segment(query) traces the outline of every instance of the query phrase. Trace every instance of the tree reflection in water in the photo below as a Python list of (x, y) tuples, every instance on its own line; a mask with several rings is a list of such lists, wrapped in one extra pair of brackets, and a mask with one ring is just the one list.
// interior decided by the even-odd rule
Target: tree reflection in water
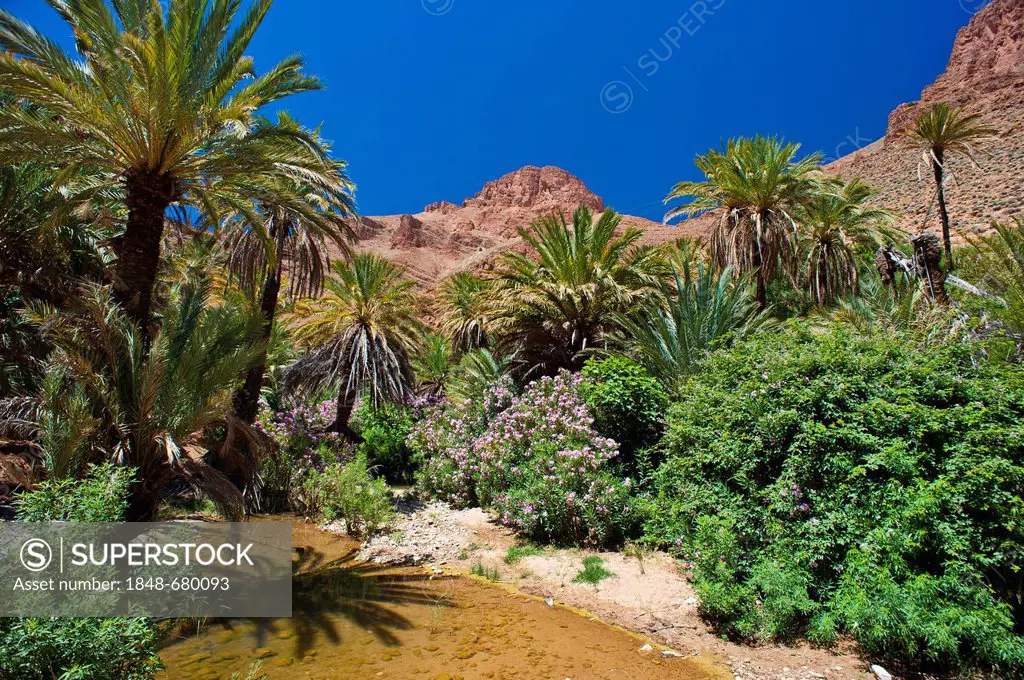
[[(253, 635), (253, 647), (263, 647), (270, 638), (292, 636), (295, 646), (293, 657), (302, 658), (309, 651), (323, 644), (339, 645), (343, 642), (338, 626), (340, 620), (346, 619), (373, 635), (385, 646), (396, 647), (401, 644), (395, 632), (413, 629), (413, 624), (392, 607), (419, 605), (434, 607), (447, 607), (451, 605), (450, 599), (437, 586), (438, 581), (445, 581), (454, 577), (415, 573), (374, 564), (357, 559), (358, 550), (350, 547), (341, 553), (308, 545), (294, 547), (293, 561), (293, 610), (291, 618), (271, 619), (218, 619), (207, 622), (210, 627)], [(185, 640), (187, 636), (168, 641), (166, 647)], [(300, 533), (297, 526), (296, 540)]]

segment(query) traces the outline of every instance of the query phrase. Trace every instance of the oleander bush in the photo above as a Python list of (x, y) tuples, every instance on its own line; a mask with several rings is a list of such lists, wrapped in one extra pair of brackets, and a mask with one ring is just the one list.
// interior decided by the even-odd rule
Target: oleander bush
[(583, 377), (564, 372), (553, 378), (546, 377), (528, 385), (521, 395), (513, 396), (503, 384), (493, 387), (483, 404), (450, 403), (440, 407), (413, 431), (409, 443), (423, 460), (419, 486), (429, 494), (463, 507), (474, 503), (495, 510), (500, 521), (534, 540), (579, 545), (613, 546), (632, 532), (637, 523), (637, 510), (630, 496), (631, 480), (617, 476), (611, 462), (619, 455), (616, 441), (598, 435), (581, 389)]
[(804, 635), (823, 644), (851, 635), (869, 656), (910, 666), (946, 670), (985, 667), (1007, 674), (1024, 673), (1024, 574), (1024, 378), (1024, 368), (984, 363), (969, 345), (949, 344), (918, 349), (899, 336), (863, 338), (838, 329), (760, 336), (713, 357), (670, 411), (664, 446), (668, 458), (658, 470), (645, 535), (689, 560), (704, 614), (726, 635), (749, 640), (784, 639)]
[(416, 481), (418, 490), (426, 495), (443, 500), (458, 508), (465, 508), (479, 503), (476, 488), (480, 467), (474, 452), (475, 443), (501, 411), (505, 409), (514, 397), (514, 386), (508, 378), (503, 378), (482, 389), (481, 399), (447, 400), (426, 408), (422, 419), (412, 429), (407, 441), (417, 468)]
[(258, 426), (273, 439), (277, 447), (260, 458), (261, 508), (268, 512), (283, 511), (295, 508), (296, 495), (310, 471), (321, 470), (330, 464), (343, 464), (353, 459), (357, 448), (339, 434), (328, 429), (335, 420), (336, 408), (335, 399), (313, 405), (301, 404), (289, 410), (273, 412), (265, 409), (259, 415)]

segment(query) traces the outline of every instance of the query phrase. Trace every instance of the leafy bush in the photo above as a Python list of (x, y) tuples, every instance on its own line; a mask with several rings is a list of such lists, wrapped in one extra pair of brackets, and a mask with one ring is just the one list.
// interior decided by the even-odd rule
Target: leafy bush
[(17, 516), (20, 521), (36, 522), (57, 521), (98, 522), (118, 522), (123, 520), (127, 510), (129, 490), (134, 478), (134, 469), (116, 467), (109, 463), (91, 466), (83, 479), (50, 480), (42, 482), (35, 490), (22, 494), (17, 501)]
[(594, 418), (594, 426), (599, 433), (618, 442), (623, 456), (626, 468), (630, 474), (637, 474), (637, 465), (634, 459), (636, 452), (655, 443), (661, 435), (669, 402), (668, 396), (662, 385), (640, 365), (624, 357), (612, 357), (601, 360), (589, 360), (581, 373), (585, 380), (581, 384), (582, 393)]
[[(0, 679), (49, 680), (56, 677), (65, 680), (89, 680), (96, 678), (115, 680), (145, 680), (153, 677), (162, 667), (157, 654), (160, 638), (157, 627), (151, 620), (143, 618), (118, 618), (104, 619), (82, 618), (25, 618), (21, 619), (0, 619)], [(21, 496), (18, 503), (18, 519), (22, 521), (54, 521), (115, 522), (123, 520), (127, 509), (129, 488), (134, 478), (133, 470), (106, 464), (92, 466), (82, 480), (45, 481), (36, 489)]]
[(978, 665), (1018, 672), (1024, 671), (1024, 642), (1014, 625), (1024, 617), (1024, 525), (1018, 520), (1024, 508), (1024, 370), (1016, 366), (978, 366), (969, 347), (953, 344), (916, 352), (898, 337), (861, 338), (834, 331), (759, 337), (714, 357), (670, 413), (665, 445), (667, 456), (655, 479), (656, 495), (646, 526), (648, 537), (689, 558), (704, 612), (726, 633), (736, 637), (766, 639), (804, 634), (827, 644), (843, 633), (852, 635), (870, 655), (897, 662), (947, 668)]
[(412, 446), (424, 460), (419, 486), (430, 494), (461, 506), (475, 502), (494, 509), (502, 522), (532, 539), (575, 544), (606, 545), (620, 541), (634, 528), (637, 516), (628, 493), (633, 482), (613, 476), (608, 462), (619, 454), (616, 442), (598, 435), (580, 390), (582, 377), (563, 372), (555, 378), (544, 378), (529, 385), (521, 396), (514, 397), (501, 382), (491, 390), (482, 405), (448, 404), (426, 418), (409, 439)]
[(430, 407), (420, 422), (414, 426), (407, 440), (417, 468), (417, 488), (427, 495), (438, 498), (460, 508), (477, 504), (476, 482), (480, 467), (473, 452), (476, 439), (484, 433), (493, 419), (511, 402), (514, 394), (510, 379), (504, 378), (484, 390), (481, 400), (447, 401)]
[(303, 482), (302, 493), (308, 512), (328, 522), (341, 519), (345, 521), (348, 532), (354, 535), (369, 536), (386, 527), (393, 519), (392, 499), (390, 490), (384, 480), (374, 478), (371, 474), (364, 454), (358, 454), (355, 459), (345, 464), (333, 463), (320, 470), (312, 470)]
[(149, 619), (110, 618), (46, 619), (0, 619), (0, 678), (7, 680), (50, 680), (55, 677), (64, 680), (148, 680), (163, 668), (157, 654), (159, 636), (156, 628)]
[(412, 481), (414, 470), (410, 452), (406, 444), (406, 440), (414, 424), (414, 413), (412, 408), (401, 404), (381, 403), (375, 407), (371, 400), (364, 400), (356, 412), (356, 429), (364, 440), (360, 447), (361, 451), (365, 454), (370, 465), (380, 469), (382, 474), (393, 483), (406, 483)]

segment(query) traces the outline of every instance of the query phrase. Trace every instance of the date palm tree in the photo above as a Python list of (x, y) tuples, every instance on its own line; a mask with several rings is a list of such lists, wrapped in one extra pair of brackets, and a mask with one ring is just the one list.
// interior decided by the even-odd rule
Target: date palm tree
[(529, 248), (530, 254), (507, 253), (500, 260), (495, 281), (497, 306), (496, 329), (509, 353), (515, 353), (527, 376), (551, 374), (562, 368), (581, 370), (587, 351), (598, 347), (606, 335), (616, 327), (616, 315), (631, 308), (639, 300), (656, 293), (669, 267), (657, 249), (638, 245), (642, 232), (631, 228), (616, 236), (622, 217), (608, 209), (597, 220), (588, 208), (581, 206), (575, 212), (570, 226), (564, 215), (542, 218), (527, 229), (519, 229), (520, 236)]
[(996, 130), (983, 124), (981, 117), (977, 115), (967, 115), (962, 109), (950, 107), (947, 103), (938, 103), (922, 113), (916, 120), (913, 126), (903, 133), (904, 141), (921, 150), (925, 162), (931, 167), (936, 185), (936, 194), (941, 222), (947, 271), (952, 271), (954, 267), (950, 236), (951, 224), (945, 193), (945, 181), (948, 174), (946, 164), (949, 155), (963, 154), (976, 164), (973, 155), (974, 145), (995, 135)]
[[(275, 181), (261, 188), (247, 183), (241, 199), (231, 205), (222, 226), (229, 276), (237, 281), (245, 291), (258, 292), (258, 305), (263, 321), (259, 338), (262, 343), (270, 342), (283, 284), (287, 286), (286, 294), (293, 300), (320, 295), (331, 264), (331, 254), (351, 257), (350, 243), (356, 237), (347, 219), (355, 214), (353, 195), (354, 186), (347, 176), (344, 162), (336, 164), (336, 181), (332, 187), (314, 187), (291, 181)], [(233, 403), (235, 416), (249, 424), (255, 421), (266, 368), (265, 359), (249, 370), (243, 385), (236, 391)], [(244, 196), (258, 193), (263, 197), (254, 207), (248, 204)]]
[[(139, 326), (114, 302), (107, 287), (89, 283), (61, 309), (46, 305), (34, 305), (31, 317), (53, 347), (41, 391), (34, 396), (6, 400), (0, 407), (0, 430), (21, 431), (41, 443), (56, 475), (75, 476), (83, 464), (105, 458), (136, 470), (136, 481), (130, 494), (129, 520), (152, 521), (160, 498), (172, 480), (181, 478), (231, 509), (240, 512), (243, 502), (235, 485), (189, 450), (218, 446), (215, 457), (234, 455), (231, 441), (238, 436), (258, 442), (258, 434), (229, 415), (230, 398), (239, 376), (257, 360), (262, 348), (251, 340), (259, 318), (230, 305), (209, 305), (209, 280), (198, 279), (173, 287), (161, 327), (146, 348)], [(229, 434), (223, 441), (206, 443), (203, 433), (222, 427)], [(250, 483), (256, 470), (244, 461), (237, 462)]]
[(894, 239), (891, 228), (893, 217), (889, 211), (869, 206), (866, 202), (873, 194), (871, 188), (857, 177), (846, 184), (838, 183), (814, 195), (797, 210), (797, 219), (802, 227), (798, 247), (798, 257), (806, 290), (816, 305), (832, 305), (837, 298), (851, 295), (857, 290), (858, 274), (856, 248), (874, 245), (879, 246)]
[(290, 95), (320, 88), (319, 81), (302, 73), (302, 59), (291, 56), (259, 76), (250, 57), (243, 55), (271, 6), (270, 0), (257, 0), (243, 17), (238, 0), (171, 0), (166, 4), (144, 0), (51, 0), (51, 5), (75, 34), (77, 55), (66, 54), (56, 43), (4, 10), (0, 10), (0, 86), (22, 105), (0, 108), (0, 163), (33, 162), (61, 167), (57, 183), (76, 187), (75, 177), (87, 177), (91, 191), (101, 184), (120, 191), (128, 209), (123, 233), (113, 244), (117, 259), (113, 274), (115, 297), (148, 336), (166, 212), (171, 203), (187, 199), (211, 209), (221, 180), (234, 177), (273, 176), (296, 177), (310, 183), (328, 182), (333, 166), (315, 139), (286, 117), (276, 123), (257, 116), (261, 109)]
[(470, 272), (459, 272), (445, 279), (438, 294), (441, 305), (441, 331), (451, 342), (453, 348), (458, 352), (465, 352), (487, 346), (490, 340), (492, 305), (489, 296), (491, 286), (490, 281)]
[(679, 217), (691, 217), (714, 211), (718, 218), (710, 240), (711, 259), (721, 268), (730, 267), (739, 274), (753, 273), (756, 279), (756, 301), (761, 309), (767, 308), (767, 285), (780, 269), (791, 273), (796, 253), (796, 223), (792, 213), (817, 189), (814, 177), (821, 159), (818, 153), (796, 160), (800, 146), (772, 137), (758, 137), (730, 140), (723, 151), (711, 151), (697, 158), (696, 165), (706, 175), (703, 182), (679, 182), (665, 199), (666, 203), (680, 199), (689, 199), (686, 204), (673, 209), (665, 215), (666, 221)]
[(337, 389), (337, 414), (333, 429), (353, 440), (358, 438), (348, 425), (357, 397), (362, 395), (378, 403), (385, 401), (402, 401), (410, 394), (414, 379), (411, 363), (424, 331), (423, 324), (417, 319), (418, 305), (413, 289), (414, 283), (401, 268), (385, 258), (372, 254), (357, 254), (348, 262), (337, 262), (333, 264), (334, 275), (326, 280), (324, 296), (314, 301), (300, 300), (289, 315), (296, 342), (311, 350), (286, 370), (285, 383), (289, 391), (305, 394), (317, 394), (327, 389)]

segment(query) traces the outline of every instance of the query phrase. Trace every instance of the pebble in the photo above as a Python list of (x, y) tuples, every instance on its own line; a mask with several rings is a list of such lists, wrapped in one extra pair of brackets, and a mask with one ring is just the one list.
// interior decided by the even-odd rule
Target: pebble
[(644, 644), (639, 650), (641, 652), (650, 652), (654, 649), (652, 645), (648, 644)]
[(892, 680), (892, 675), (884, 668), (879, 665), (872, 665), (871, 670), (874, 674), (878, 680)]
[(683, 654), (677, 651), (673, 650), (661, 650), (661, 658), (683, 658), (684, 656)]

